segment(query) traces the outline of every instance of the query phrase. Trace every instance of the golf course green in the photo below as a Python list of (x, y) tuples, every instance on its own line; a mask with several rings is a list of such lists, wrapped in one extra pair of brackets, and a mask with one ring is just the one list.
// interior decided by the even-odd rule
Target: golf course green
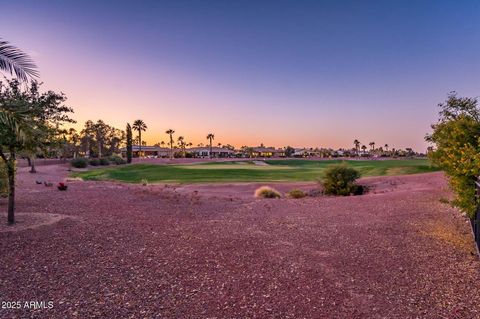
[(135, 164), (124, 166), (112, 166), (92, 169), (84, 172), (76, 172), (72, 175), (87, 180), (112, 180), (133, 183), (139, 183), (146, 180), (150, 183), (166, 182), (173, 183), (238, 182), (310, 181), (314, 181), (321, 178), (326, 167), (343, 162), (359, 171), (362, 177), (369, 176), (399, 175), (431, 172), (439, 170), (426, 159), (382, 160), (312, 160), (293, 159), (289, 160), (244, 161), (232, 162), (214, 162), (194, 164), (172, 165), (140, 164)]

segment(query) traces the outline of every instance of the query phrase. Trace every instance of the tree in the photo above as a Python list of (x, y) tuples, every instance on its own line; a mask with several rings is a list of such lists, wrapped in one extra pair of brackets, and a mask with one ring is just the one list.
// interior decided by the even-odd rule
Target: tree
[(177, 139), (179, 148), (181, 149), (181, 156), (185, 158), (186, 148), (187, 143), (186, 143), (184, 138), (183, 136), (179, 136)]
[(246, 146), (242, 146), (241, 149), (242, 153), (243, 153), (249, 157), (250, 158), (252, 158), (253, 157), (254, 149), (253, 147)]
[(107, 135), (108, 129), (107, 125), (101, 120), (98, 120), (96, 124), (94, 124), (95, 137), (97, 144), (97, 154), (100, 159), (102, 156), (102, 150), (104, 146), (105, 136)]
[(372, 151), (376, 150), (375, 149), (375, 142), (370, 142), (369, 145), (370, 146)]
[(355, 139), (354, 142), (354, 144), (357, 155), (358, 156), (360, 149), (360, 144), (361, 144), (359, 140), (357, 139)]
[(15, 185), (16, 157), (19, 151), (31, 150), (33, 146), (41, 148), (48, 146), (50, 137), (57, 136), (63, 132), (59, 128), (62, 123), (69, 122), (75, 122), (67, 116), (74, 110), (62, 104), (67, 98), (62, 94), (58, 94), (52, 91), (40, 94), (37, 82), (26, 83), (24, 90), (18, 80), (13, 80), (7, 80), (6, 84), (0, 82), (0, 157), (5, 164), (8, 178), (8, 221), (11, 225), (15, 220), (14, 214), (15, 210)]
[(364, 154), (367, 148), (365, 145), (362, 145), (361, 148), (363, 152)]
[(208, 141), (209, 139), (209, 157), (212, 158), (212, 142), (214, 138), (214, 134), (210, 133), (206, 137)]
[(132, 132), (132, 128), (130, 124), (128, 122), (127, 125), (126, 130), (126, 134), (127, 150), (126, 148), (127, 163), (129, 163), (129, 165), (132, 161), (133, 151), (133, 147), (132, 142), (133, 144)]
[(81, 139), (79, 134), (78, 133), (74, 128), (70, 128), (65, 134), (64, 153), (65, 157), (71, 157), (76, 158), (78, 155), (80, 151), (80, 143)]
[(440, 109), (438, 122), (432, 125), (433, 133), (426, 136), (426, 140), (434, 144), (437, 149), (430, 151), (428, 155), (432, 162), (440, 167), (444, 171), (448, 178), (449, 184), (455, 195), (452, 204), (467, 213), (471, 218), (475, 216), (475, 213), (480, 202), (475, 193), (475, 182), (480, 174), (480, 109), (476, 98), (471, 98), (457, 97), (456, 92), (451, 92), (444, 103), (439, 104)]
[(170, 158), (172, 159), (174, 154), (173, 149), (173, 142), (174, 144), (173, 134), (176, 132), (172, 129), (168, 129), (165, 133), (169, 135), (170, 143), (169, 141), (170, 147)]
[(295, 149), (293, 147), (289, 146), (285, 147), (285, 156), (290, 157), (295, 153)]
[(37, 67), (33, 61), (30, 56), (23, 52), (19, 49), (9, 44), (9, 42), (5, 41), (0, 38), (0, 70), (15, 76), (18, 80), (23, 81), (27, 81), (30, 77), (30, 79), (37, 78), (39, 74)]
[(99, 120), (95, 123), (90, 120), (85, 122), (84, 127), (80, 133), (80, 144), (85, 153), (88, 157), (93, 156), (99, 157), (112, 155), (120, 152), (120, 148), (125, 140), (125, 132), (107, 124), (101, 120)]
[(146, 131), (147, 127), (143, 120), (137, 119), (139, 120), (134, 121), (133, 124), (132, 128), (138, 132), (139, 144), (139, 157), (141, 157), (142, 145), (141, 133), (142, 131)]
[(388, 152), (389, 145), (387, 144), (385, 144), (384, 147), (386, 152)]

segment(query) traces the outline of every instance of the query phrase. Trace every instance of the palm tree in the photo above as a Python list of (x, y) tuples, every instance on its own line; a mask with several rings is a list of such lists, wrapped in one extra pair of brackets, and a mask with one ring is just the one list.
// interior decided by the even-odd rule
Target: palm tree
[(357, 139), (355, 139), (354, 142), (355, 149), (357, 153), (357, 157), (360, 149), (360, 144), (361, 144), (359, 140)]
[(365, 145), (362, 145), (361, 148), (363, 152), (364, 154), (367, 148)]
[(138, 131), (139, 147), (139, 157), (141, 157), (142, 147), (141, 131), (146, 131), (147, 127), (144, 121), (139, 119), (135, 121), (134, 120), (132, 127), (134, 130)]
[(375, 142), (370, 142), (369, 145), (370, 146), (372, 151), (375, 150)]
[[(9, 42), (0, 39), (0, 70), (15, 76), (19, 81), (27, 81), (28, 77), (36, 79), (39, 75), (37, 67), (29, 55), (17, 48), (9, 44)], [(15, 140), (19, 143), (26, 142), (26, 135), (24, 128), (23, 121), (26, 113), (24, 111), (14, 112), (10, 110), (0, 109), (0, 120), (3, 130), (11, 132), (10, 136), (15, 136)], [(9, 158), (1, 156), (6, 166), (8, 182), (8, 211), (7, 218), (9, 224), (13, 224), (15, 220), (14, 216), (15, 206), (15, 152), (10, 149)]]
[(9, 44), (9, 42), (0, 39), (0, 70), (15, 76), (18, 79), (22, 81), (26, 81), (30, 78), (37, 78), (39, 74), (37, 67), (33, 61), (30, 56), (23, 52), (19, 49)]
[(183, 158), (184, 156), (185, 158), (185, 140), (183, 136), (179, 136), (177, 139), (179, 148), (180, 148), (182, 153), (181, 153)]
[(172, 129), (170, 129), (165, 132), (165, 133), (169, 135), (170, 141), (170, 147), (171, 151), (170, 154), (170, 158), (173, 158), (173, 144), (174, 142), (173, 138), (173, 134), (176, 132)]
[(389, 145), (387, 144), (385, 144), (384, 147), (386, 152), (388, 152)]
[(209, 133), (206, 138), (207, 138), (208, 141), (209, 139), (210, 148), (209, 153), (209, 157), (212, 158), (212, 142), (214, 138), (214, 134), (213, 133)]

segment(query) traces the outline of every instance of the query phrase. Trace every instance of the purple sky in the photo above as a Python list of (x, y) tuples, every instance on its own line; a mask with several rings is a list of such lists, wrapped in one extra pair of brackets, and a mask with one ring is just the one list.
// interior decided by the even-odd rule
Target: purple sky
[(167, 140), (166, 129), (171, 128), (195, 144), (206, 141), (206, 133), (215, 132), (215, 142), (228, 143), (238, 146), (263, 144), (276, 146), (351, 147), (355, 137), (366, 145), (373, 140), (379, 146), (387, 143), (392, 147), (425, 150), (424, 137), (437, 117), (437, 103), (443, 101), (449, 91), (456, 90), (460, 95), (477, 97), (480, 87), (480, 2), (474, 1), (420, 1), (128, 1), (101, 2), (93, 1), (14, 1), (2, 4), (1, 37), (31, 54), (38, 63), (44, 88), (66, 92), (78, 122), (101, 119), (123, 129), (126, 123), (141, 117), (149, 127), (145, 135), (149, 144)]

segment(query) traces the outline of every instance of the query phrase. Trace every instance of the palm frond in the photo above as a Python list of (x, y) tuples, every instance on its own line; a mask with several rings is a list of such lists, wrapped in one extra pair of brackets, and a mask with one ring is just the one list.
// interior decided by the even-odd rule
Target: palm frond
[(24, 130), (22, 130), (19, 124), (19, 120), (23, 116), (20, 112), (20, 114), (15, 114), (11, 112), (4, 110), (0, 109), (0, 125), (5, 128), (6, 128), (10, 131), (15, 133), (16, 138), (18, 142), (23, 143), (26, 137)]
[(19, 80), (26, 81), (30, 78), (35, 78), (39, 76), (39, 73), (36, 65), (29, 55), (28, 55), (19, 49), (9, 44), (9, 42), (0, 39), (0, 70), (2, 70), (16, 76)]

